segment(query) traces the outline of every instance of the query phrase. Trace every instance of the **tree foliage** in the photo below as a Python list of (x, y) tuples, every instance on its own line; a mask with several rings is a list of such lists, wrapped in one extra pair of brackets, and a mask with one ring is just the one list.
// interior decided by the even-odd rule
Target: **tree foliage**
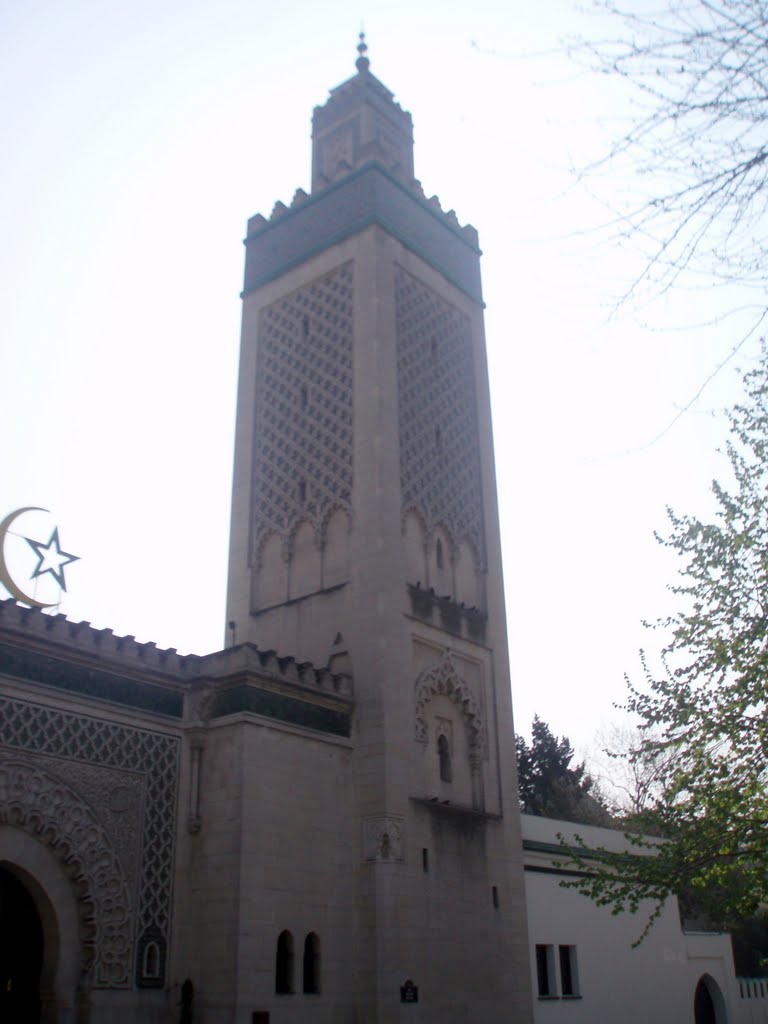
[(606, 824), (609, 817), (594, 789), (594, 784), (583, 763), (571, 767), (574, 752), (567, 737), (558, 738), (552, 734), (547, 724), (535, 716), (532, 727), (532, 738), (530, 747), (520, 735), (516, 736), (519, 793), (521, 810), (525, 813), (579, 823)]
[(760, 903), (768, 902), (768, 438), (768, 347), (764, 346), (759, 365), (743, 376), (745, 398), (730, 414), (731, 433), (726, 448), (733, 479), (730, 485), (713, 482), (717, 513), (711, 523), (669, 511), (670, 533), (660, 541), (681, 558), (680, 581), (670, 589), (680, 600), (680, 612), (658, 623), (668, 637), (659, 673), (644, 659), (645, 686), (629, 688), (628, 710), (640, 718), (643, 737), (637, 749), (660, 767), (659, 794), (651, 809), (664, 839), (660, 844), (634, 835), (631, 855), (601, 854), (601, 868), (578, 887), (615, 911), (638, 909), (641, 899), (652, 899), (658, 910), (670, 894), (684, 895), (707, 919), (720, 922), (753, 914)]
[(706, 272), (708, 284), (713, 276), (721, 281), (765, 285), (766, 276), (768, 140), (768, 13), (764, 0), (670, 0), (666, 7), (626, 7), (608, 0), (600, 6), (613, 14), (620, 27), (616, 37), (594, 41), (580, 40), (570, 48), (574, 57), (600, 73), (626, 81), (634, 95), (636, 116), (600, 164), (628, 159), (638, 176), (634, 180), (632, 201), (617, 213), (621, 230), (637, 244), (644, 245), (649, 261), (635, 286), (649, 278), (664, 289), (672, 285), (683, 271)]

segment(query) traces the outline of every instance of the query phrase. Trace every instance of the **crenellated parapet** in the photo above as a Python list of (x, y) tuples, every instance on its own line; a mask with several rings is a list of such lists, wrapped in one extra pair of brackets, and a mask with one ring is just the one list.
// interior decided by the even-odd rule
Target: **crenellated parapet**
[(427, 262), (475, 302), (483, 303), (479, 263), (480, 251), (477, 231), (473, 226), (460, 224), (454, 210), (444, 211), (437, 196), (426, 198), (419, 182), (412, 178), (402, 179), (378, 159), (371, 158), (310, 196), (302, 190), (297, 191), (290, 207), (278, 201), (269, 218), (257, 214), (248, 221), (244, 291), (246, 295), (335, 244), (355, 235), (372, 225), (379, 225)]
[[(412, 179), (408, 184), (409, 191), (418, 199), (422, 201), (432, 214), (441, 219), (445, 226), (457, 233), (472, 247), (479, 249), (479, 236), (476, 228), (470, 224), (461, 224), (454, 209), (444, 210), (438, 195), (427, 196), (419, 179)], [(312, 202), (313, 196), (300, 187), (295, 192), (289, 207), (279, 199), (275, 203), (268, 218), (258, 213), (248, 220), (246, 243), (256, 234), (265, 228), (278, 222), (286, 215)], [(375, 159), (366, 162), (375, 165)], [(386, 168), (379, 168), (386, 172)]]
[(249, 642), (204, 656), (199, 659), (199, 674), (212, 682), (248, 676), (268, 677), (275, 682), (319, 692), (350, 697), (352, 693), (352, 680), (349, 675), (331, 672), (327, 667), (316, 667), (310, 662), (302, 662), (290, 656), (281, 656), (273, 650), (262, 650)]
[(87, 622), (72, 622), (62, 614), (53, 615), (19, 605), (12, 599), (0, 601), (0, 690), (3, 676), (30, 687), (44, 686), (51, 691), (123, 707), (134, 713), (158, 715), (195, 728), (228, 715), (250, 712), (280, 722), (341, 736), (350, 734), (352, 707), (352, 679), (348, 674), (336, 672), (247, 643), (207, 655), (179, 655), (175, 649), (160, 649), (152, 642), (138, 643), (133, 636), (116, 636), (111, 629), (96, 629)]

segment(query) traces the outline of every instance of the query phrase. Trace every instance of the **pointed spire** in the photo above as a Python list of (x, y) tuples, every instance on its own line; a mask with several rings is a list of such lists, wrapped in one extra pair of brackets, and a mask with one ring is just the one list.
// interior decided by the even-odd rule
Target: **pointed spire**
[(356, 67), (359, 73), (368, 70), (370, 65), (370, 61), (366, 55), (368, 47), (365, 41), (365, 33), (362, 29), (359, 34), (359, 42), (357, 46), (357, 50), (359, 55), (356, 61)]

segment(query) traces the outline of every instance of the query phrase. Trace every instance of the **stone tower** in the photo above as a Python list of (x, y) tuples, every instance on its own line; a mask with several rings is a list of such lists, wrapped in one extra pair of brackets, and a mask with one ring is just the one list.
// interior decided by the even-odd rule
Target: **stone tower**
[[(250, 772), (269, 781), (275, 805), (262, 829), (283, 852), (265, 866), (264, 839), (244, 840), (240, 879), (250, 879), (273, 929), (264, 947), (243, 937), (253, 971), (271, 979), (276, 955), (286, 961), (286, 934), (300, 956), (300, 936), (308, 932), (322, 945), (322, 980), (314, 1019), (372, 1024), (408, 1021), (477, 1024), (530, 1021), (530, 990), (508, 662), (477, 232), (424, 194), (414, 177), (412, 120), (371, 72), (362, 35), (355, 74), (313, 112), (312, 194), (299, 190), (290, 207), (277, 203), (269, 219), (256, 215), (248, 224), (235, 456), (227, 618), (230, 639), (328, 669), (327, 678), (348, 680), (354, 707), (350, 736), (322, 746), (309, 728), (267, 752), (242, 747), (244, 788)], [(245, 984), (241, 1005), (264, 1006), (280, 1021), (311, 1019), (299, 993), (280, 992), (277, 1007)]]

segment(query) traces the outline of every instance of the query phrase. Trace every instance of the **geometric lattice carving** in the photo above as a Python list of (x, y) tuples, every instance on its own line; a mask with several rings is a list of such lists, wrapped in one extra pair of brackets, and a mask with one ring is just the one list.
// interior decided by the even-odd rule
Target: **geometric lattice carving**
[(255, 408), (255, 458), (252, 499), (253, 516), (252, 564), (259, 565), (263, 540), (275, 531), (288, 541), (292, 530), (304, 519), (312, 523), (320, 542), (331, 514), (339, 506), (349, 513), (352, 482), (352, 432), (353, 266), (350, 262), (260, 311)]
[(401, 483), (404, 514), (413, 508), (425, 523), (428, 532), (443, 524), (456, 546), (466, 537), (484, 564), (484, 547), (480, 465), (471, 326), (467, 317), (430, 288), (396, 266), (396, 299)]
[(0, 741), (5, 746), (137, 774), (143, 778), (143, 824), (138, 909), (136, 915), (137, 934), (158, 933), (167, 946), (170, 934), (179, 746), (179, 737), (106, 721), (0, 696)]
[(418, 742), (428, 743), (428, 732), (426, 712), (426, 706), (435, 694), (447, 695), (459, 708), (467, 725), (470, 752), (470, 759), (473, 764), (479, 763), (485, 752), (485, 729), (482, 709), (469, 684), (459, 676), (449, 652), (445, 652), (440, 661), (422, 672), (416, 681), (415, 694), (415, 737)]
[(93, 971), (94, 987), (120, 988), (129, 986), (132, 925), (128, 892), (119, 859), (94, 812), (80, 796), (54, 776), (19, 760), (4, 761), (0, 762), (0, 822), (24, 828), (49, 847), (60, 860), (79, 891), (79, 908), (81, 916), (81, 938), (84, 946), (83, 969)]

